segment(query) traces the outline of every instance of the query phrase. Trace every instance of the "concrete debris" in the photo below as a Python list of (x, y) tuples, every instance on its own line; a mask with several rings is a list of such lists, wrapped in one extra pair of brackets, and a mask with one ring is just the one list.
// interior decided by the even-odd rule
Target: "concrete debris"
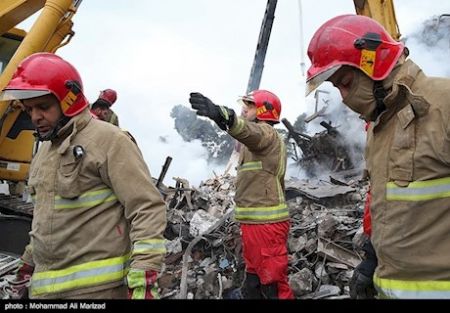
[(312, 298), (314, 299), (318, 299), (329, 298), (333, 296), (338, 296), (340, 293), (340, 288), (336, 286), (330, 285), (322, 285)]
[(311, 270), (307, 268), (303, 268), (303, 269), (289, 277), (289, 283), (293, 291), (294, 295), (298, 296), (302, 296), (311, 293), (313, 290), (313, 281), (315, 277)]
[(182, 247), (181, 238), (177, 238), (177, 239), (170, 241), (166, 241), (166, 249), (168, 254), (176, 254), (183, 251)]
[(194, 213), (190, 222), (190, 233), (193, 237), (198, 236), (203, 234), (212, 226), (218, 221), (218, 219), (211, 215), (209, 213), (202, 210), (199, 210)]
[[(177, 180), (178, 184), (167, 196), (166, 200), (169, 205), (166, 238), (169, 240), (165, 266), (160, 278), (161, 297), (168, 299), (242, 299), (241, 288), (245, 274), (239, 225), (233, 219), (234, 176), (226, 175), (215, 177), (203, 183), (197, 188), (190, 187), (187, 181)], [(333, 181), (292, 180), (285, 183), (291, 191), (288, 203), (291, 219), (291, 230), (288, 242), (289, 254), (289, 282), (297, 298), (306, 299), (349, 298), (348, 283), (353, 273), (353, 268), (360, 263), (360, 251), (355, 248), (353, 242), (360, 240), (362, 219), (365, 195), (368, 188), (367, 183), (355, 176), (341, 175), (337, 172)]]
[(286, 192), (289, 198), (300, 196), (308, 198), (315, 201), (328, 201), (333, 198), (344, 199), (346, 195), (350, 195), (350, 200), (352, 200), (351, 196), (355, 193), (356, 189), (348, 186), (344, 186), (331, 184), (325, 184), (322, 182), (317, 182), (297, 180), (291, 180), (286, 183)]
[(350, 251), (330, 241), (326, 240), (319, 239), (317, 252), (321, 255), (330, 259), (336, 261), (343, 263), (352, 267), (356, 267), (361, 261), (355, 254)]
[[(15, 276), (14, 272), (17, 270), (20, 260), (19, 256), (13, 256), (8, 254), (0, 253), (0, 299), (14, 299), (14, 293), (11, 287), (12, 286), (11, 282), (14, 280)], [(24, 283), (28, 283), (25, 280)]]

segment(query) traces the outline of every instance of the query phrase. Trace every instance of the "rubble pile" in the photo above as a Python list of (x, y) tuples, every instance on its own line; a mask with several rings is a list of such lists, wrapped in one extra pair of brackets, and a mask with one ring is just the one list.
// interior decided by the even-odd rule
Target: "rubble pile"
[[(162, 298), (183, 299), (207, 299), (242, 298), (241, 286), (245, 275), (239, 226), (233, 219), (234, 176), (218, 176), (205, 182), (197, 188), (191, 188), (186, 180), (177, 179), (176, 187), (166, 199), (169, 205), (168, 224), (165, 235), (168, 240), (166, 262), (159, 281)], [(350, 180), (341, 177), (330, 179), (330, 182), (318, 181), (292, 180), (286, 182), (286, 194), (291, 217), (291, 230), (289, 240), (289, 282), (297, 298), (347, 298), (349, 291), (347, 287), (355, 266), (359, 264), (361, 257), (355, 249), (355, 243), (362, 240), (361, 224), (367, 183), (356, 180)]]
[(337, 185), (330, 182), (318, 181), (300, 181), (292, 180), (287, 182), (286, 187), (289, 209), (291, 217), (291, 229), (288, 244), (290, 261), (289, 276), (289, 282), (297, 298), (347, 298), (349, 293), (348, 283), (353, 273), (353, 269), (360, 263), (361, 259), (359, 248), (364, 238), (361, 227), (365, 195), (367, 191), (367, 183), (354, 181), (347, 185)]
[[(163, 268), (158, 279), (161, 297), (167, 299), (242, 299), (242, 284), (245, 278), (245, 267), (242, 255), (242, 247), (239, 224), (235, 222), (233, 217), (234, 201), (234, 176), (224, 175), (209, 179), (196, 188), (190, 186), (187, 180), (177, 178), (175, 187), (162, 187), (161, 191), (168, 206), (167, 218), (168, 222), (165, 233), (167, 252)], [(356, 247), (362, 243), (363, 237), (361, 227), (364, 201), (368, 186), (366, 182), (354, 178), (350, 172), (333, 173), (329, 180), (299, 180), (291, 179), (286, 182), (286, 196), (291, 218), (291, 229), (288, 242), (289, 262), (289, 283), (298, 299), (349, 298), (348, 284), (354, 269), (362, 259)], [(11, 297), (10, 284), (19, 259), (5, 256), (0, 261), (0, 297), (6, 299)]]
[(244, 267), (242, 257), (239, 225), (233, 221), (232, 217), (234, 205), (234, 177), (227, 175), (213, 178), (206, 181), (197, 188), (190, 188), (188, 181), (181, 179), (177, 179), (176, 187), (166, 199), (169, 208), (167, 217), (168, 223), (165, 236), (168, 241), (166, 245), (167, 249), (165, 265), (159, 280), (162, 298), (215, 299), (240, 297), (238, 291), (243, 279)]
[(14, 293), (12, 289), (12, 281), (14, 281), (15, 276), (14, 272), (17, 268), (20, 261), (19, 256), (14, 256), (0, 252), (0, 299), (9, 299), (13, 298)]

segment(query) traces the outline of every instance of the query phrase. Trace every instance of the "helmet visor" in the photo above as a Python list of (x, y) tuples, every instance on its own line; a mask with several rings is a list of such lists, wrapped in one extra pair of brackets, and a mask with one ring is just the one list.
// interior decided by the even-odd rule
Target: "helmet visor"
[(5, 101), (20, 100), (29, 99), (46, 95), (51, 93), (50, 91), (46, 90), (21, 90), (7, 89), (0, 93), (0, 101)]
[(341, 68), (341, 65), (337, 65), (315, 76), (308, 80), (307, 79), (306, 85), (305, 96), (307, 96), (313, 91), (317, 88), (325, 81), (328, 79)]
[(251, 95), (244, 95), (246, 96), (241, 96), (239, 100), (240, 100), (246, 104), (254, 105), (255, 103), (254, 97)]

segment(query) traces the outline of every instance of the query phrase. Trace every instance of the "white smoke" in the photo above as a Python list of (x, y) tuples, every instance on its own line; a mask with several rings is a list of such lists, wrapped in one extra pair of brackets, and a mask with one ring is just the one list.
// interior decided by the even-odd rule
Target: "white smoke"
[(440, 18), (438, 16), (434, 16), (419, 25), (418, 29), (411, 34), (405, 36), (406, 45), (410, 51), (410, 58), (421, 67), (427, 76), (433, 76), (450, 77), (450, 65), (448, 61), (450, 57), (450, 17), (438, 19)]

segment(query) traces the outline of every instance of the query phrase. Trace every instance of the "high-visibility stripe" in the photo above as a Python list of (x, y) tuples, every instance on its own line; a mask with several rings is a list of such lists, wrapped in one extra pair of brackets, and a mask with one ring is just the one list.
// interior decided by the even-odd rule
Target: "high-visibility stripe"
[(421, 201), (437, 199), (446, 198), (450, 197), (450, 177), (431, 180), (411, 182), (407, 187), (400, 187), (392, 182), (387, 183), (386, 190), (386, 199), (393, 201)]
[(129, 255), (119, 257), (89, 262), (73, 266), (65, 269), (33, 273), (31, 284), (31, 291), (33, 295), (56, 293), (68, 290), (92, 286), (123, 279), (126, 275), (126, 268)]
[(285, 173), (286, 159), (286, 152), (285, 145), (283, 139), (279, 136), (281, 135), (277, 134), (280, 141), (280, 157), (278, 171), (276, 179), (277, 186), (280, 204), (285, 202), (285, 198), (284, 191), (281, 185), (281, 181), (284, 179), (283, 174)]
[(146, 280), (145, 271), (141, 270), (135, 270), (131, 269), (127, 275), (127, 282), (128, 288), (132, 290), (132, 292), (131, 299), (145, 299), (146, 287)]
[(131, 299), (159, 299), (158, 286), (157, 280), (155, 282), (156, 276), (156, 272), (154, 277), (147, 271), (134, 269), (130, 269), (127, 275), (127, 282), (128, 288), (132, 290)]
[(160, 239), (149, 239), (151, 240), (147, 240), (139, 241), (135, 243), (133, 248), (132, 255), (141, 254), (164, 254), (166, 253), (166, 249), (164, 240)]
[(386, 279), (379, 278), (375, 274), (374, 279), (374, 284), (382, 298), (401, 299), (450, 299), (450, 281), (409, 281)]
[(220, 109), (222, 114), (222, 118), (223, 116), (227, 122), (229, 120), (229, 116), (228, 111), (225, 107), (221, 106), (219, 106)]
[(237, 120), (237, 122), (235, 126), (229, 130), (229, 132), (231, 135), (235, 135), (240, 133), (244, 127), (245, 125), (245, 121), (241, 118), (238, 117)]
[(247, 171), (252, 171), (261, 170), (263, 169), (261, 161), (255, 161), (253, 162), (249, 162), (245, 163), (239, 167), (238, 171), (240, 172)]
[(238, 220), (254, 220), (259, 221), (272, 220), (276, 220), (289, 217), (289, 212), (287, 207), (285, 203), (276, 206), (270, 207), (248, 208), (240, 207), (236, 207), (235, 214), (235, 218)]
[(85, 193), (74, 199), (69, 199), (63, 198), (59, 196), (55, 196), (55, 209), (71, 209), (93, 207), (105, 203), (115, 201), (118, 199), (111, 189), (107, 188), (108, 189), (103, 189), (94, 191), (90, 191)]

